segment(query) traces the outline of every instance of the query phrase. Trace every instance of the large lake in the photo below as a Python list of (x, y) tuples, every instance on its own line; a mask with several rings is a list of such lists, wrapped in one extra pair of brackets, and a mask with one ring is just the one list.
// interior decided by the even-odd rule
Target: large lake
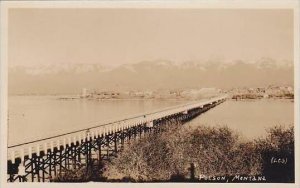
[[(188, 101), (164, 100), (90, 100), (85, 99), (65, 100), (58, 100), (58, 97), (52, 96), (10, 96), (8, 100), (9, 120), (9, 133), (8, 144), (12, 145), (39, 139), (89, 127), (109, 121), (123, 118), (168, 107), (178, 105)], [(293, 124), (293, 102), (281, 100), (262, 100), (258, 101), (227, 101), (203, 114), (192, 121), (193, 126), (207, 125), (212, 126), (226, 125), (235, 130), (243, 134), (247, 138), (251, 138), (261, 136), (265, 134), (265, 129), (277, 125), (288, 125)]]

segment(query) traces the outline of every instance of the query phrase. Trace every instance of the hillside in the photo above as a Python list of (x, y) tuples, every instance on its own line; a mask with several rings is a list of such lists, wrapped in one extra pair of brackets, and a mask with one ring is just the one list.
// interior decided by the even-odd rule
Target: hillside
[(263, 58), (255, 62), (247, 62), (239, 61), (227, 62), (215, 61), (199, 62), (193, 61), (176, 64), (172, 62), (163, 60), (155, 61), (145, 61), (133, 64), (126, 64), (114, 67), (105, 66), (100, 64), (65, 64), (45, 65), (37, 67), (27, 67), (21, 66), (9, 67), (8, 84), (8, 88), (9, 94), (66, 94), (79, 93), (82, 88), (110, 90), (116, 90), (120, 91), (127, 90), (143, 90), (166, 89), (182, 89), (208, 87), (224, 88), (241, 87), (255, 87), (271, 85), (293, 85), (293, 63), (288, 61), (282, 62), (277, 62), (271, 59)]

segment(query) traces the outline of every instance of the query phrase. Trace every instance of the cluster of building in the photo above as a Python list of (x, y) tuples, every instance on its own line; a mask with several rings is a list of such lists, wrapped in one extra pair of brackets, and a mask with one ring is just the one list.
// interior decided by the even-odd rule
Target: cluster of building
[(293, 99), (294, 97), (294, 88), (291, 86), (269, 86), (267, 87), (247, 88), (248, 87), (240, 88), (236, 88), (226, 91), (231, 97), (233, 99), (239, 100), (240, 99), (255, 99), (268, 98), (287, 99)]
[(216, 96), (220, 93), (221, 90), (213, 88), (203, 88), (199, 89), (195, 89), (177, 90), (165, 90), (143, 91), (134, 90), (128, 91), (94, 91), (90, 91), (86, 89), (82, 90), (81, 98), (96, 99), (198, 99)]
[(180, 89), (166, 90), (168, 89), (149, 91), (141, 91), (137, 90), (125, 91), (105, 91), (89, 90), (84, 88), (81, 93), (80, 98), (94, 99), (100, 99), (98, 100), (107, 99), (197, 99), (208, 98), (220, 95), (221, 93), (226, 94), (231, 98), (236, 100), (249, 99), (275, 98), (278, 99), (294, 99), (294, 88), (291, 86), (269, 86), (267, 87), (249, 87), (233, 88), (228, 90), (224, 90), (213, 88), (186, 89)]

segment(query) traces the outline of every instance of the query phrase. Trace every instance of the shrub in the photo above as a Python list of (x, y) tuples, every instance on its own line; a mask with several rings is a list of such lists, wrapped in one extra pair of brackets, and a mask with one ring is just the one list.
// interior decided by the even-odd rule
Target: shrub
[[(226, 127), (215, 128), (203, 126), (193, 130), (188, 128), (184, 128), (179, 125), (176, 125), (160, 135), (150, 135), (141, 140), (136, 141), (127, 146), (123, 152), (117, 158), (112, 161), (108, 170), (103, 175), (109, 178), (126, 177), (139, 181), (168, 181), (172, 178), (177, 177), (193, 179), (201, 174), (208, 176), (244, 174), (259, 174), (261, 167), (260, 156), (254, 154), (255, 146), (254, 142), (241, 143), (238, 136), (233, 131)], [(193, 165), (193, 170), (190, 169), (192, 163)]]
[[(275, 182), (295, 182), (294, 175), (294, 130), (292, 126), (288, 128), (284, 128), (283, 126), (276, 126), (268, 130), (267, 138), (256, 140), (257, 152), (261, 155), (262, 159), (262, 174), (266, 175), (270, 181)], [(276, 159), (281, 159), (287, 160), (286, 164), (284, 163), (278, 163), (271, 160)]]
[[(74, 171), (69, 171), (57, 177), (55, 181), (65, 182), (96, 181), (116, 181), (135, 182), (176, 181), (199, 181), (198, 177), (201, 175), (208, 176), (226, 176), (230, 177), (236, 175), (264, 175), (268, 182), (294, 182), (294, 131), (292, 126), (287, 128), (281, 126), (277, 126), (268, 130), (265, 138), (249, 141), (242, 141), (237, 133), (225, 126), (221, 127), (214, 127), (200, 126), (194, 129), (173, 122), (173, 125), (168, 127), (162, 132), (154, 134), (148, 134), (143, 138), (131, 141), (117, 157), (104, 163), (99, 171), (87, 172), (85, 168), (81, 168)], [(275, 163), (271, 163), (272, 158), (283, 158), (288, 160), (287, 164)]]

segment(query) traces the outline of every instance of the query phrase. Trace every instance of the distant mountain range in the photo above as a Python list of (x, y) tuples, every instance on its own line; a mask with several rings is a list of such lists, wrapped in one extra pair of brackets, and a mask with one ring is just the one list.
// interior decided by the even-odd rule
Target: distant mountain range
[(134, 64), (127, 64), (113, 67), (96, 64), (57, 64), (34, 67), (17, 66), (9, 67), (8, 84), (8, 88), (9, 94), (73, 94), (80, 93), (82, 88), (102, 90), (116, 90), (120, 91), (127, 90), (146, 90), (169, 89), (184, 89), (208, 87), (224, 88), (241, 87), (255, 87), (271, 85), (293, 85), (293, 62), (286, 61), (278, 62), (267, 58), (263, 58), (255, 62), (247, 62), (239, 61), (227, 62), (215, 61), (199, 62), (193, 61), (176, 64), (170, 61), (163, 60), (155, 61), (145, 61)]

